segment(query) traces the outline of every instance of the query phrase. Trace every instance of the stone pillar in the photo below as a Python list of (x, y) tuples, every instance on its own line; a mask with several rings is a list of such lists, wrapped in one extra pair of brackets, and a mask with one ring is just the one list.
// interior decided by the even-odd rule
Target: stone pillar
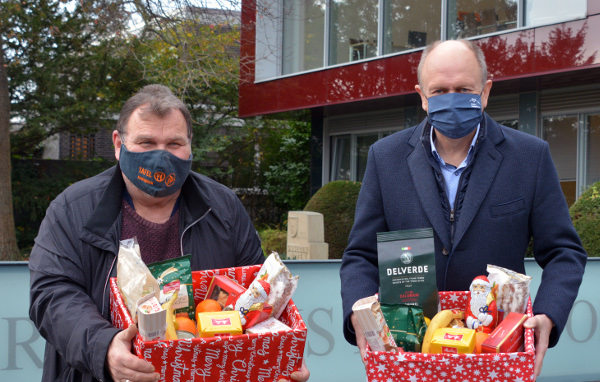
[(288, 218), (287, 245), (286, 258), (296, 260), (323, 260), (328, 259), (328, 244), (324, 242), (324, 226), (323, 215), (317, 212), (301, 211), (288, 211)]

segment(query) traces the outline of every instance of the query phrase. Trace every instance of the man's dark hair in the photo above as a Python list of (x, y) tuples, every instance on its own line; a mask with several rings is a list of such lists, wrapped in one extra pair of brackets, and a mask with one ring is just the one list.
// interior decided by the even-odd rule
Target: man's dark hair
[(186, 121), (188, 138), (191, 140), (193, 133), (191, 115), (186, 105), (177, 97), (172, 92), (168, 87), (158, 84), (146, 85), (133, 96), (127, 100), (122, 109), (117, 124), (117, 131), (122, 138), (126, 133), (128, 121), (135, 110), (141, 107), (140, 112), (140, 118), (145, 119), (154, 116), (162, 118), (169, 114), (171, 110), (176, 109), (182, 113)]

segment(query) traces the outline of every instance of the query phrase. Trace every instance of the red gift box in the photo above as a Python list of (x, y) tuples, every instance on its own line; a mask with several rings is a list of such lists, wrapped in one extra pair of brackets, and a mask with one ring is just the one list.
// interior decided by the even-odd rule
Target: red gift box
[[(533, 329), (525, 329), (525, 351), (513, 353), (481, 354), (429, 354), (405, 352), (398, 353), (388, 352), (373, 352), (368, 349), (366, 356), (367, 364), (367, 379), (371, 382), (436, 382), (440, 381), (449, 382), (456, 382), (505, 381), (534, 382), (534, 364), (535, 358), (533, 334)], [(470, 292), (465, 290), (457, 292), (439, 292), (441, 309), (464, 309)], [(531, 303), (530, 301), (527, 308), (527, 315), (532, 317)]]
[[(197, 338), (166, 341), (143, 341), (138, 334), (134, 341), (135, 354), (153, 364), (161, 376), (161, 381), (258, 381), (269, 382), (281, 379), (291, 380), (290, 376), (292, 372), (300, 369), (307, 335), (307, 329), (294, 303), (291, 299), (279, 319), (293, 330), (284, 332), (272, 333), (249, 334), (227, 337)], [(195, 304), (204, 300), (213, 276), (218, 275), (225, 275), (247, 288), (257, 275), (261, 265), (192, 272)], [(111, 317), (114, 326), (123, 329), (129, 327), (133, 322), (117, 286), (116, 278), (110, 278), (110, 289)]]

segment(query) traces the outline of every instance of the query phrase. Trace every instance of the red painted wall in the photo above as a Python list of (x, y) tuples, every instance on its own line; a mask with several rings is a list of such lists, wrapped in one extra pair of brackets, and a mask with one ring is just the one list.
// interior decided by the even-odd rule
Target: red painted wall
[[(414, 92), (414, 86), (417, 82), (416, 70), (421, 51), (372, 60), (258, 83), (254, 83), (254, 38), (255, 9), (254, 0), (243, 2), (242, 15), (243, 25), (241, 55), (240, 96), (239, 110), (242, 117), (337, 104), (354, 101), (380, 98)], [(592, 15), (586, 19), (517, 31), (476, 40), (485, 53), (489, 73), (495, 82), (559, 72), (567, 72), (584, 68), (600, 66), (600, 15)], [(593, 7), (588, 9), (588, 14), (595, 12)]]

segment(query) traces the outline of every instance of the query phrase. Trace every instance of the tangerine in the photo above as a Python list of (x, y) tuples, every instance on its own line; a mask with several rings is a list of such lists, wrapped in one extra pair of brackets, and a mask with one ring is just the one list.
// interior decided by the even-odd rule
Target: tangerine
[(216, 300), (212, 299), (206, 299), (197, 304), (195, 312), (197, 317), (198, 313), (203, 312), (217, 312), (222, 310), (221, 306)]
[(476, 341), (475, 350), (475, 354), (480, 354), (481, 352), (481, 346), (484, 341), (489, 337), (489, 334), (487, 333), (477, 331), (476, 334), (475, 343)]
[(181, 330), (190, 332), (196, 335), (197, 333), (196, 329), (196, 325), (194, 321), (188, 317), (182, 316), (177, 316), (176, 320), (178, 324), (178, 330)]

